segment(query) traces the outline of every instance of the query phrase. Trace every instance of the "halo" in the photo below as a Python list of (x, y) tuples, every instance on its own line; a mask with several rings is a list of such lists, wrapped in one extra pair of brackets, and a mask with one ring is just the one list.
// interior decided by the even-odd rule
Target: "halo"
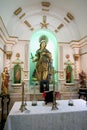
[(39, 39), (40, 44), (41, 42), (45, 42), (47, 45), (48, 39), (46, 35), (42, 35)]

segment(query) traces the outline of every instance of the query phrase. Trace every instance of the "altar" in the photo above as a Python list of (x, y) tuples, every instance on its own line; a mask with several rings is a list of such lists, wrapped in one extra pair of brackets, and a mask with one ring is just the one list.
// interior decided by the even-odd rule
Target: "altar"
[(56, 101), (57, 103), (58, 110), (52, 110), (52, 104), (49, 104), (45, 105), (44, 101), (39, 101), (37, 102), (37, 106), (32, 106), (32, 102), (28, 101), (25, 103), (27, 103), (26, 108), (28, 109), (23, 112), (20, 111), (21, 102), (15, 102), (9, 114), (5, 125), (4, 130), (87, 130), (87, 110), (86, 101), (82, 99), (76, 99), (74, 100), (73, 101), (74, 105), (73, 106), (69, 106), (68, 103), (69, 100), (58, 100)]

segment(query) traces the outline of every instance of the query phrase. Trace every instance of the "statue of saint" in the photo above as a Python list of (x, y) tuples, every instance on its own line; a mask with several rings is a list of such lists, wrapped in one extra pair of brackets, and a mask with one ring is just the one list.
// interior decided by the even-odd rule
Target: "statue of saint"
[(48, 75), (50, 70), (51, 65), (52, 61), (51, 63), (52, 57), (51, 52), (48, 52), (50, 51), (46, 49), (47, 44), (48, 40), (48, 38), (44, 35), (42, 35), (39, 40), (40, 44), (40, 48), (36, 51), (36, 56), (35, 54), (36, 58), (33, 58), (33, 62), (36, 62), (36, 68), (33, 74), (33, 78), (34, 76), (38, 81), (45, 80), (49, 80), (49, 79)]
[(4, 69), (2, 73), (2, 80), (1, 93), (4, 94), (8, 94), (8, 87), (9, 79), (8, 68), (6, 67), (4, 67)]
[(66, 70), (66, 82), (69, 83), (70, 83), (70, 78), (71, 74), (70, 76), (70, 71), (68, 70)]
[(20, 83), (21, 76), (20, 71), (21, 70), (17, 69), (15, 75), (15, 79), (16, 79), (15, 83)]
[(86, 74), (82, 69), (81, 73), (79, 73), (80, 83), (80, 87), (82, 88), (86, 88), (86, 77), (87, 79)]

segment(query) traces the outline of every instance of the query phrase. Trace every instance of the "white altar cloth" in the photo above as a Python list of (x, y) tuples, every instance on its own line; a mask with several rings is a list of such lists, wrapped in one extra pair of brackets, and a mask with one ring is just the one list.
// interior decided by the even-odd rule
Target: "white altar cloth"
[(27, 102), (27, 104), (26, 108), (30, 110), (30, 112), (28, 111), (20, 112), (20, 110), (21, 102), (15, 102), (15, 103), (9, 114), (5, 125), (4, 130), (87, 130), (87, 110), (86, 101), (85, 101), (81, 99), (75, 99), (74, 101), (73, 99), (74, 105), (75, 106), (68, 106), (68, 101), (70, 100), (57, 100), (58, 106), (58, 110), (52, 110), (52, 106), (50, 105), (45, 105), (43, 101), (39, 101), (37, 102), (37, 106), (31, 106), (32, 102)]

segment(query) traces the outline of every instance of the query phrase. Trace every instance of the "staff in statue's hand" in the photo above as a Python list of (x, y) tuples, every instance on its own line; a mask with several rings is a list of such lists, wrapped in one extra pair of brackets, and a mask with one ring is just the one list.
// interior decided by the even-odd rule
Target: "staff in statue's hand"
[(34, 59), (34, 57), (32, 53), (31, 54), (31, 59)]

